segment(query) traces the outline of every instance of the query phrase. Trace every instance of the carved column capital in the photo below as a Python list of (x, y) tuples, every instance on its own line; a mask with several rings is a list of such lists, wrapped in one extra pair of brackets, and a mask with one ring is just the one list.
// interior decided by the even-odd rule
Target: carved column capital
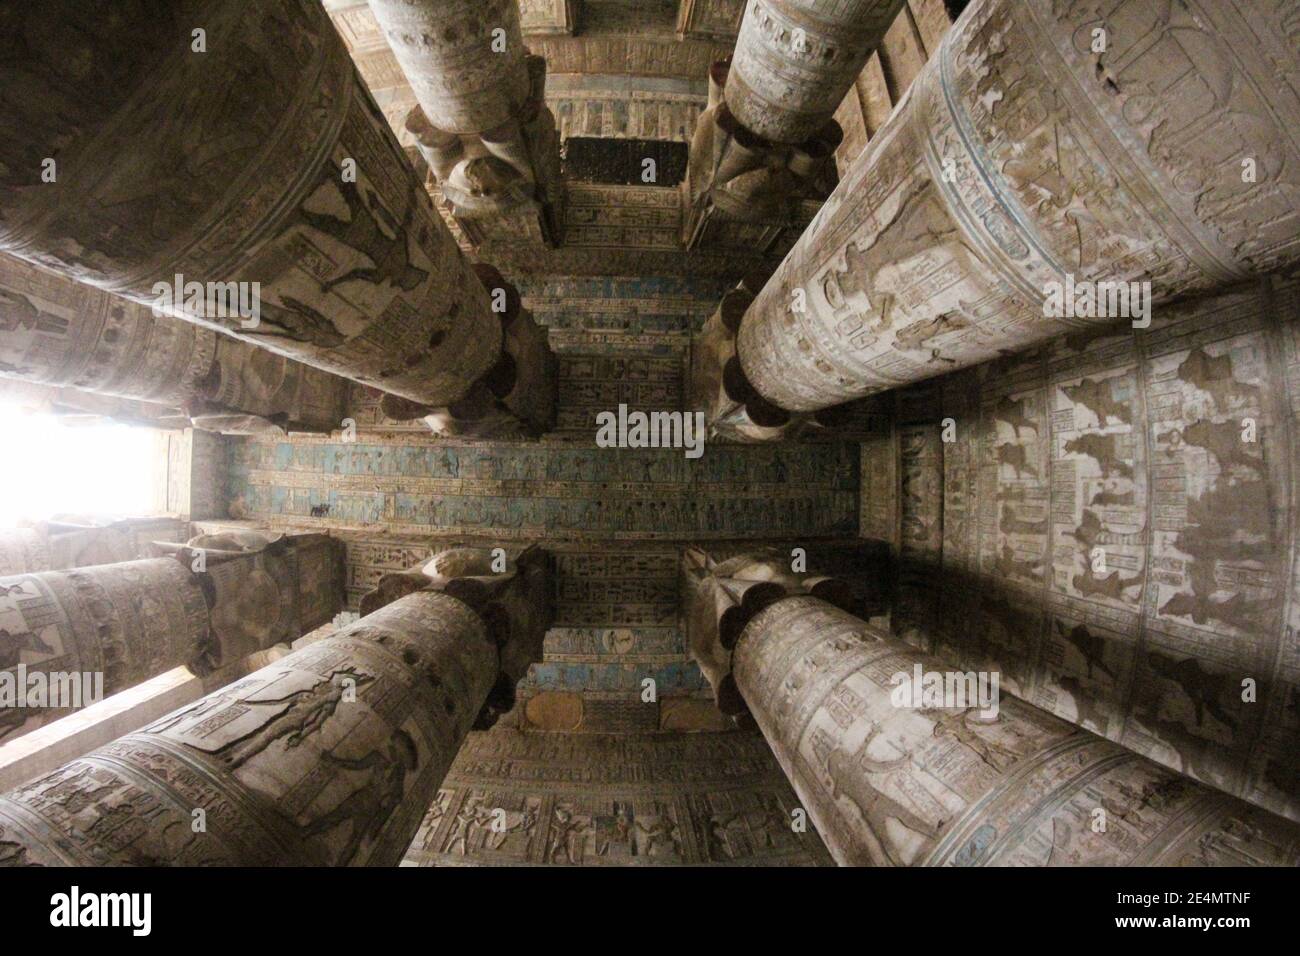
[(477, 263), (474, 271), (491, 298), (502, 327), (503, 346), (497, 362), (459, 401), (445, 407), (430, 407), (386, 394), (380, 404), (386, 417), (401, 421), (423, 418), (434, 433), (446, 437), (525, 439), (539, 437), (554, 428), (557, 402), (558, 360), (550, 347), (548, 330), (524, 307), (517, 288), (489, 264)]
[(766, 140), (743, 125), (732, 112), (721, 93), (731, 66), (729, 59), (715, 62), (710, 71), (709, 106), (700, 116), (691, 142), (687, 176), (682, 187), (686, 209), (682, 234), (688, 248), (734, 246), (752, 248), (756, 228), (765, 234), (764, 246), (776, 248), (791, 244), (811, 218), (813, 210), (830, 194), (835, 184), (834, 152), (844, 136), (837, 122), (828, 117), (820, 129), (799, 144), (783, 144)]
[(480, 617), (499, 653), (498, 676), (475, 726), (485, 730), (514, 707), (516, 685), (526, 674), (530, 665), (541, 660), (545, 635), (553, 619), (552, 589), (553, 563), (549, 553), (533, 545), (521, 551), (509, 552), (504, 548), (458, 547), (441, 551), (428, 561), (412, 569), (382, 576), (375, 589), (363, 596), (360, 607), (362, 615), (368, 615), (408, 595), (428, 591), (441, 592), (460, 601)]
[[(810, 557), (806, 548), (800, 558), (789, 549), (765, 548), (719, 559), (701, 547), (692, 547), (683, 552), (682, 591), (690, 653), (711, 685), (720, 711), (737, 718), (748, 710), (732, 675), (732, 655), (741, 635), (754, 616), (774, 603), (799, 595), (815, 596), (850, 613), (866, 614), (875, 609), (878, 597), (874, 583), (864, 578), (880, 573), (879, 550), (869, 545), (860, 547), (821, 547)], [(832, 564), (841, 569), (857, 567), (857, 572), (826, 573), (823, 569)], [(809, 560), (815, 562), (813, 570), (807, 570)]]
[(479, 222), (513, 216), (532, 221), (546, 244), (557, 245), (561, 238), (562, 185), (559, 179), (559, 139), (553, 115), (545, 104), (546, 62), (525, 48), (516, 0), (370, 0), (371, 9), (418, 100), (405, 122), (457, 218), (465, 222), (472, 237)]
[(172, 555), (195, 576), (203, 589), (209, 606), (210, 634), (190, 664), (201, 675), (276, 644), (287, 643), (331, 621), (342, 609), (345, 580), (344, 543), (328, 535), (316, 533), (285, 533), (251, 530), (233, 530), (194, 536), (183, 545), (156, 543), (157, 548)]

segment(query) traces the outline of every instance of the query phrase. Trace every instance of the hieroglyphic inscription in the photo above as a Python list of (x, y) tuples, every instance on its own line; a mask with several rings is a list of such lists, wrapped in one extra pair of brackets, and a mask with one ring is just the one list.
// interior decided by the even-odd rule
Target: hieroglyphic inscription
[[(766, 398), (789, 410), (808, 410), (989, 359), (1090, 323), (1043, 316), (1047, 284), (1075, 278), (1150, 283), (1155, 300), (1216, 288), (1294, 262), (1300, 251), (1295, 198), (1300, 168), (1295, 142), (1283, 132), (1300, 118), (1294, 20), (1267, 4), (1197, 2), (1173, 8), (1154, 0), (1113, 5), (1099, 16), (1094, 4), (985, 0), (971, 5), (913, 86), (907, 103), (873, 139), (749, 312), (738, 336), (739, 355), (749, 378)], [(1102, 26), (1113, 41), (1104, 53), (1092, 52), (1091, 28)], [(1254, 182), (1242, 174), (1242, 157), (1266, 157)], [(807, 290), (807, 310), (792, 310), (794, 288)]]
[(649, 865), (827, 865), (830, 860), (813, 830), (797, 834), (791, 826), (795, 800), (762, 739), (752, 733), (693, 735), (585, 735), (523, 734), (502, 729), (486, 734), (471, 734), (407, 852), (405, 865), (549, 865), (572, 866)]
[(1288, 816), (1300, 816), (1295, 782), (1294, 722), (1286, 715), (1297, 677), (1289, 490), (1295, 416), (1294, 338), (1300, 299), (1295, 281), (1273, 281), (1259, 288), (1161, 309), (1147, 332), (1124, 328), (1063, 337), (1030, 355), (991, 363), (945, 382), (944, 416), (956, 419), (958, 440), (944, 455), (944, 497), (966, 524), (966, 534), (949, 534), (947, 512), (942, 564), (931, 571), (930, 600), (941, 626), (932, 651), (962, 667), (1000, 670), (1003, 689), (1184, 773)]
[[(744, 698), (836, 860), (843, 865), (1081, 865), (1168, 864), (1179, 865), (1292, 865), (1300, 856), (1300, 826), (1205, 787), (1017, 699), (1004, 697), (991, 717), (975, 707), (899, 707), (892, 698), (893, 675), (918, 667), (942, 673), (947, 665), (892, 638), (889, 633), (808, 596), (777, 601), (752, 620), (737, 644), (734, 674)], [(1105, 829), (1090, 826), (1099, 807), (1108, 813)]]

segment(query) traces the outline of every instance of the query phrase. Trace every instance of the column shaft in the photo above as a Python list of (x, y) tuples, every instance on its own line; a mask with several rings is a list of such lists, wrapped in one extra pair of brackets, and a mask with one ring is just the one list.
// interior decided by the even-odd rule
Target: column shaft
[(518, 290), (493, 267), (478, 262), (474, 270), (502, 310), (498, 313), (505, 336), (498, 363), (459, 401), (441, 409), (418, 405), (393, 396), (386, 396), (381, 404), (385, 415), (398, 421), (422, 418), (434, 433), (446, 437), (521, 439), (538, 437), (554, 428), (557, 402), (558, 361), (549, 345), (549, 332), (523, 306)]
[(97, 425), (105, 422), (164, 430), (184, 430), (193, 427), (194, 421), (178, 409), (155, 403), (100, 394), (71, 387), (47, 385), (0, 376), (0, 402), (21, 408), (28, 412), (59, 418), (60, 424), (77, 425)]
[(37, 528), (20, 527), (0, 529), (0, 576), (7, 576), (34, 571), (48, 570), (51, 566), (48, 544), (45, 535)]
[(459, 218), (470, 220), (496, 217), (524, 207), (538, 211), (537, 237), (553, 245), (558, 241), (561, 192), (558, 136), (553, 116), (544, 103), (545, 61), (528, 53), (523, 41), (518, 4), (513, 0), (371, 0), (370, 6), (418, 100), (406, 123)]
[(776, 143), (793, 144), (808, 140), (828, 123), (906, 0), (841, 0), (832, 4), (823, 0), (748, 0), (725, 89), (725, 101), (732, 114), (747, 130)]
[(1295, 865), (1300, 859), (1300, 826), (1196, 783), (1123, 748), (1015, 699), (1002, 699), (994, 716), (982, 715), (978, 704), (960, 707), (896, 706), (896, 675), (912, 676), (917, 665), (931, 673), (946, 673), (941, 662), (891, 638), (887, 632), (811, 596), (795, 596), (773, 603), (750, 619), (736, 646), (732, 663), (736, 685), (832, 854), (844, 865)]
[(499, 655), (480, 616), (461, 601), (436, 591), (409, 595), (318, 642), (0, 798), (0, 863), (63, 865), (394, 865), (398, 863), (494, 682)]
[(0, 255), (0, 376), (57, 387), (70, 387), (106, 396), (143, 401), (183, 410), (201, 426), (243, 420), (246, 427), (256, 420), (294, 430), (328, 431), (341, 426), (347, 385), (344, 380), (269, 351), (166, 315), (156, 317), (150, 308), (38, 268), (15, 257)]
[[(430, 202), (319, 3), (308, 0), (265, 0), (175, 3), (163, 14), (153, 7), (127, 7), (109, 21), (88, 21), (85, 5), (73, 0), (57, 0), (6, 13), (5, 35), (22, 38), (0, 68), (0, 87), (35, 91), (11, 104), (0, 138), (0, 247), (46, 268), (151, 305), (172, 292), (172, 312), (314, 366), (416, 401), (439, 406), (459, 399), (496, 361), (503, 336), (485, 291)], [(70, 48), (84, 68), (75, 81), (65, 69)], [(204, 294), (191, 299), (191, 282)], [(234, 293), (241, 306), (227, 308)]]
[(0, 577), (29, 573), (118, 563), (158, 556), (152, 544), (159, 541), (169, 542), (184, 539), (189, 533), (189, 522), (169, 517), (108, 520), (98, 524), (91, 516), (61, 516), (53, 520), (37, 522), (27, 527), (0, 529)]
[[(245, 534), (195, 537), (188, 546), (159, 543), (153, 552), (173, 548), (177, 555), (0, 578), (0, 740), (11, 738), (179, 665), (185, 665), (201, 676), (258, 651), (294, 640), (330, 620), (342, 606), (344, 565), (341, 542), (322, 534), (284, 535)], [(82, 545), (92, 553), (133, 550), (126, 529), (88, 529), (118, 532), (106, 540), (91, 536)], [(79, 563), (62, 535), (51, 535), (47, 551), (63, 563)]]
[(110, 694), (196, 658), (209, 636), (208, 606), (199, 579), (173, 558), (160, 558), (0, 578), (0, 741), (15, 737), (93, 702), (95, 694)]
[[(1300, 146), (1286, 131), (1300, 123), (1300, 94), (1275, 76), (1300, 72), (1300, 48), (1288, 42), (1282, 9), (1235, 0), (1191, 0), (1172, 9), (1158, 0), (1133, 0), (1100, 19), (1086, 6), (1063, 7), (1043, 1), (976, 0), (959, 19), (888, 124), (879, 131), (743, 318), (736, 346), (744, 373), (763, 398), (789, 411), (813, 410), (1025, 348), (1052, 335), (1124, 318), (1148, 316), (1150, 303), (1219, 287), (1300, 261)], [(1071, 296), (1071, 306), (1055, 308), (1077, 283), (1114, 283)]]
[[(513, 122), (531, 94), (517, 0), (371, 0), (371, 8), (428, 119), (441, 130), (451, 133), (477, 133)], [(498, 46), (493, 48), (494, 31), (498, 31)]]

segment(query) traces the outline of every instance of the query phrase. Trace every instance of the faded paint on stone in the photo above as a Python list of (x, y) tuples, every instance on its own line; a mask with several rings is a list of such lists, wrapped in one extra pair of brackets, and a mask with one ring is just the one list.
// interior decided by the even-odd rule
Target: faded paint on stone
[[(73, 90), (49, 77), (61, 75), (64, 45), (23, 47), (25, 56), (5, 61), (4, 82), (30, 83), (52, 92), (23, 105), (3, 131), (0, 248), (69, 277), (151, 304), (154, 283), (182, 275), (189, 281), (260, 282), (260, 325), (245, 329), (238, 318), (204, 317), (202, 323), (282, 354), (416, 401), (439, 405), (457, 399), (495, 362), (502, 338), (485, 293), (433, 208), (320, 5), (299, 0), (257, 0), (253, 3), (182, 3), (165, 15), (141, 8), (92, 33), (78, 34), (87, 62), (86, 89)], [(77, 4), (49, 3), (25, 11), (22, 30), (55, 34), (85, 13)], [(64, 138), (57, 182), (40, 183), (40, 159), (53, 137)], [(210, 54), (190, 53), (189, 24), (206, 23)], [(218, 55), (224, 68), (214, 74), (207, 64)], [(355, 179), (344, 175), (347, 160), (355, 162)]]
[[(1136, 754), (1013, 698), (1002, 698), (996, 717), (980, 716), (977, 707), (897, 707), (891, 698), (896, 673), (911, 674), (918, 663), (928, 672), (945, 672), (948, 664), (897, 641), (886, 632), (812, 597), (792, 597), (769, 606), (750, 621), (735, 650), (735, 678), (742, 695), (832, 854), (840, 865), (1019, 866), (1106, 865), (1259, 866), (1295, 865), (1300, 856), (1300, 826), (1191, 781)], [(1106, 812), (1106, 825), (1100, 832), (1093, 825), (1096, 808)]]
[[(495, 679), (497, 652), (480, 617), (465, 604), (440, 592), (416, 593), (255, 673), (0, 798), (1, 862), (8, 865), (396, 865), (408, 845)], [(193, 809), (205, 810), (206, 831), (194, 832)]]
[[(1044, 0), (1015, 4), (986, 0), (967, 8), (887, 126), (878, 133), (748, 312), (739, 332), (738, 350), (744, 370), (763, 397), (788, 410), (815, 409), (992, 358), (1057, 335), (1110, 321), (1043, 317), (1046, 284), (1075, 280), (1150, 282), (1155, 301), (1209, 290), (1293, 263), (1300, 257), (1300, 218), (1294, 198), (1300, 188), (1300, 154), (1285, 130), (1300, 120), (1300, 94), (1275, 78), (1300, 70), (1281, 10), (1260, 4), (1198, 2), (1168, 10), (1155, 0), (1132, 2), (1100, 22), (1084, 5), (1056, 10)], [(1243, 181), (1241, 157), (1261, 157), (1256, 183)], [(1107, 53), (1091, 53), (1091, 27), (1108, 29)], [(806, 292), (807, 311), (794, 310), (796, 288)]]
[(777, 143), (799, 143), (810, 138), (828, 122), (906, 0), (748, 0), (725, 93), (726, 102), (740, 124), (757, 135)]
[[(210, 636), (208, 608), (200, 581), (173, 558), (157, 558), (61, 571), (49, 571), (0, 578), (0, 667), (17, 682), (24, 673), (69, 674), (80, 683), (82, 675), (102, 675), (102, 688), (106, 696), (197, 658)], [(70, 705), (55, 707), (40, 704), (26, 707), (0, 706), (0, 741), (16, 737), (77, 709)], [(94, 702), (83, 697), (81, 707)]]

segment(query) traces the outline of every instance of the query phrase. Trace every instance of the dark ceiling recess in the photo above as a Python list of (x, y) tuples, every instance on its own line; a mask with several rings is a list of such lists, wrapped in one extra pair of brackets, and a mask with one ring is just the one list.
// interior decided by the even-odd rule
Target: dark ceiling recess
[[(674, 141), (585, 137), (571, 137), (565, 142), (563, 164), (565, 177), (571, 181), (603, 184), (677, 186), (685, 176), (688, 157), (688, 144)], [(646, 176), (650, 168), (653, 172), (653, 180)], [(646, 160), (654, 160), (652, 168)]]
[(969, 3), (969, 0), (944, 0), (944, 5), (950, 18), (954, 21), (959, 17)]

